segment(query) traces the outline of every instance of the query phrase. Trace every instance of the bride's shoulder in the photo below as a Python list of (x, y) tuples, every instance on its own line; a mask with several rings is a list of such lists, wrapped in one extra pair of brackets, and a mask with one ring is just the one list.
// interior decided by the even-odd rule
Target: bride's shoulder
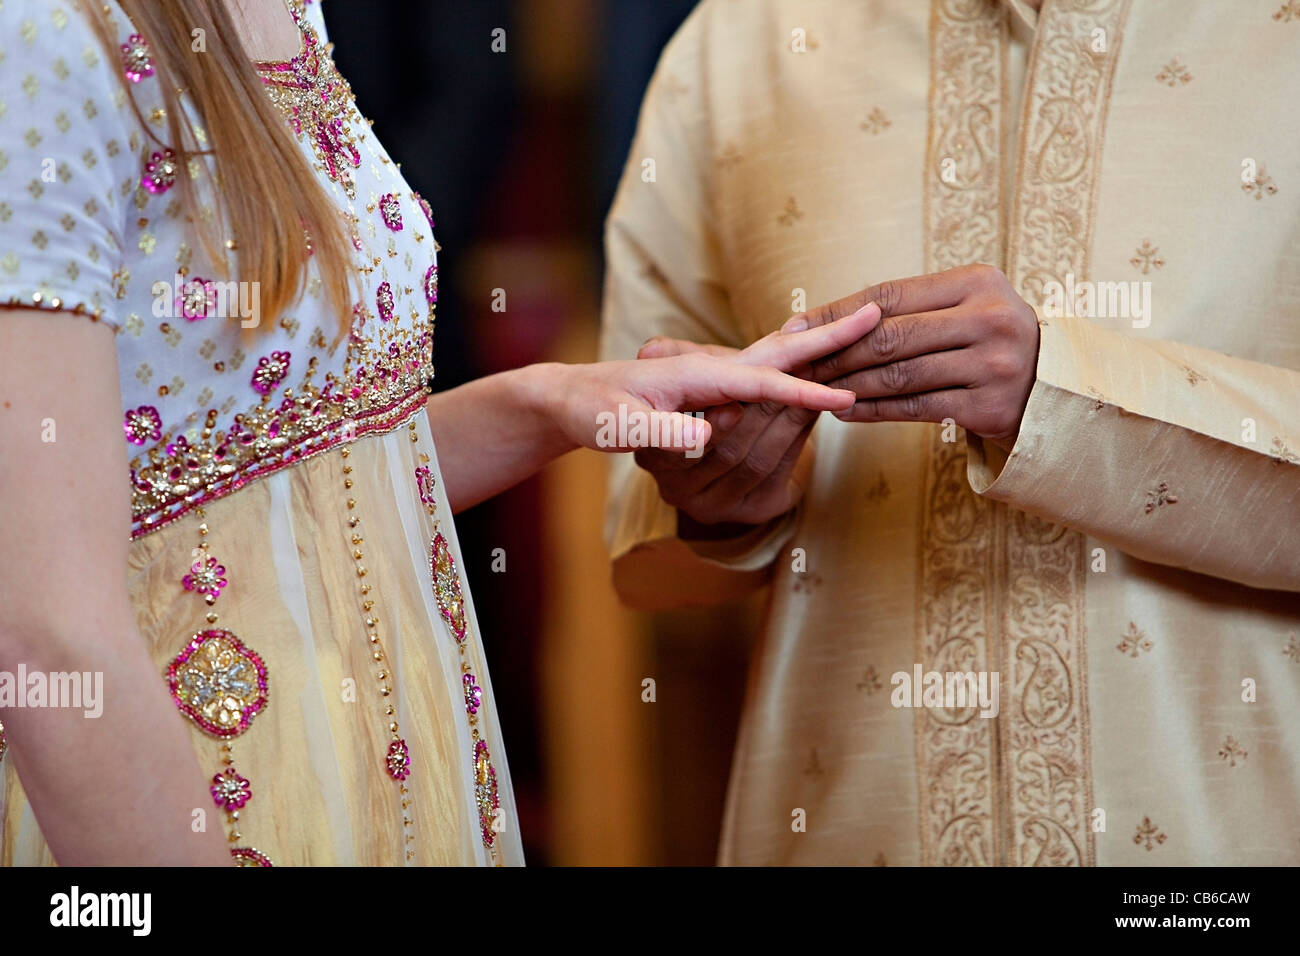
[(149, 49), (116, 4), (22, 0), (0, 2), (0, 196), (0, 303), (71, 309), (75, 306), (98, 316), (114, 298), (113, 264), (120, 262), (130, 202), (141, 176), (136, 158), (149, 139), (127, 87), (157, 82)]

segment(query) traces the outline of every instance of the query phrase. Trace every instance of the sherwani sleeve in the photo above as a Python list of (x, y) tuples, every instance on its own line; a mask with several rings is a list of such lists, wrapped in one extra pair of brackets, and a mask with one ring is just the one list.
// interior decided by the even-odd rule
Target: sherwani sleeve
[[(648, 338), (662, 336), (736, 347), (743, 346), (726, 291), (718, 238), (711, 226), (708, 168), (712, 159), (707, 118), (700, 93), (701, 69), (696, 15), (690, 18), (665, 51), (643, 103), (635, 140), (605, 229), (606, 263), (601, 358), (631, 359)], [(769, 565), (793, 527), (791, 514), (730, 541), (688, 544), (677, 537), (677, 511), (662, 501), (653, 478), (628, 455), (613, 456), (604, 533), (612, 556), (614, 586), (625, 603), (645, 609), (707, 604), (739, 596), (764, 583)]]
[(1140, 559), (1197, 572), (1264, 589), (1300, 591), (1300, 371), (1241, 359), (1194, 346), (1133, 336), (1072, 317), (1053, 317), (1042, 322), (1038, 370), (1017, 441), (1009, 456), (969, 435), (968, 477), (976, 491), (1036, 515), (1079, 529)]

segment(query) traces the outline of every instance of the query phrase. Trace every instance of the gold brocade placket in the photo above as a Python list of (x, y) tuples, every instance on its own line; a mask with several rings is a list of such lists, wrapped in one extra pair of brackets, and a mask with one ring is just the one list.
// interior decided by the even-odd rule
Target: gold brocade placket
[[(1004, 698), (997, 719), (980, 718), (975, 710), (918, 709), (916, 726), (923, 864), (1091, 865), (1095, 863), (1084, 622), (1086, 550), (1084, 535), (975, 495), (966, 478), (966, 450), (935, 431), (927, 447), (920, 533), (916, 657), (926, 671), (1000, 670)], [(924, 180), (926, 271), (938, 271), (971, 262), (1000, 263), (1025, 301), (1038, 308), (1046, 282), (1087, 278), (1101, 147), (1121, 33), (1131, 0), (1045, 0), (1027, 70), (1010, 229), (1002, 223), (1001, 160), (1007, 33), (1004, 8), (992, 0), (936, 0), (932, 3), (930, 125)]]
[[(993, 0), (935, 0), (932, 7), (929, 130), (923, 187), (926, 272), (935, 272), (974, 262), (1000, 263), (1004, 228), (1000, 189), (1002, 118), (1007, 26), (1002, 8)], [(997, 667), (996, 564), (999, 532), (995, 505), (972, 492), (966, 479), (964, 447), (944, 440), (937, 427), (925, 446), (924, 487), (920, 510), (916, 658), (924, 672), (981, 672)], [(995, 720), (980, 717), (976, 706), (957, 709), (918, 708), (915, 713), (921, 855), (923, 865), (990, 865), (998, 861), (998, 745)]]

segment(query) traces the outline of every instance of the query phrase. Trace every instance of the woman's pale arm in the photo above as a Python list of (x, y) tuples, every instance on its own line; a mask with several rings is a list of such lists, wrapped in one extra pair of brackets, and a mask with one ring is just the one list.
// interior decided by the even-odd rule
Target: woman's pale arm
[[(170, 702), (163, 678), (138, 630), (127, 592), (130, 495), (112, 329), (79, 317), (53, 316), (23, 309), (0, 309), (0, 608), (0, 671), (102, 673), (102, 715), (86, 716), (86, 708), (7, 707), (0, 712), (21, 783), (53, 855), (61, 865), (231, 865), (222, 827), (189, 741), (187, 727)], [(204, 830), (196, 833), (195, 810), (203, 810)]]
[(735, 402), (769, 402), (831, 412), (850, 406), (849, 393), (824, 387), (787, 373), (808, 374), (808, 363), (855, 343), (879, 321), (879, 311), (873, 304), (826, 326), (789, 334), (773, 333), (741, 351), (700, 349), (662, 357), (581, 365), (541, 364), (498, 374), (431, 396), (427, 405), (446, 491), (453, 510), (459, 512), (514, 485), (560, 455), (582, 446), (604, 451), (631, 451), (640, 445), (608, 442), (601, 423), (629, 416), (656, 416), (680, 442), (671, 450), (703, 449), (711, 435), (709, 423), (680, 413)]

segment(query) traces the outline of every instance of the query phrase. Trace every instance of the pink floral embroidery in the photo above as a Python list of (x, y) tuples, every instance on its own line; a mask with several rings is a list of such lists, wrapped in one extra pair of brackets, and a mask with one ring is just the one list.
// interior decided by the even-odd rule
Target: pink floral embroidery
[(403, 738), (390, 743), (386, 758), (386, 770), (393, 779), (400, 781), (404, 780), (410, 775), (410, 759), (408, 747)]
[(207, 604), (213, 605), (227, 583), (224, 566), (220, 565), (214, 557), (200, 557), (190, 566), (190, 573), (182, 577), (182, 584), (186, 590), (198, 593), (204, 597)]
[(482, 698), (482, 688), (478, 686), (472, 673), (465, 673), (463, 677), (463, 681), (467, 712), (471, 715), (476, 715), (481, 706)]
[(422, 465), (415, 469), (417, 488), (421, 502), (426, 505), (435, 504), (434, 491), (435, 481), (429, 468)]
[(386, 281), (379, 286), (376, 297), (376, 301), (380, 319), (385, 322), (392, 319), (395, 303), (394, 296), (390, 284)]
[(419, 205), (429, 224), (431, 230), (435, 228), (430, 203), (417, 193), (413, 193)]
[(217, 309), (217, 295), (215, 283), (208, 279), (196, 277), (183, 285), (176, 298), (176, 311), (189, 321), (194, 322), (214, 314)]
[(156, 408), (152, 406), (141, 406), (136, 409), (126, 411), (124, 419), (124, 430), (127, 440), (136, 445), (143, 445), (148, 440), (158, 441), (161, 437), (161, 418)]
[(144, 78), (153, 76), (155, 71), (147, 42), (141, 34), (132, 34), (120, 47), (125, 75), (132, 83), (137, 83)]
[(436, 304), (438, 300), (438, 273), (436, 264), (430, 266), (425, 275), (424, 280), (424, 293), (429, 304), (432, 305)]
[(151, 193), (157, 195), (167, 192), (175, 183), (178, 168), (174, 151), (166, 148), (162, 153), (154, 152), (145, 165), (145, 171), (141, 178), (141, 185)]
[(183, 714), (209, 735), (222, 739), (233, 738), (245, 732), (267, 703), (268, 687), (267, 670), (260, 656), (242, 643), (235, 635), (225, 630), (213, 629), (196, 633), (168, 667), (166, 677), (173, 700)]
[(309, 28), (303, 31), (304, 51), (287, 62), (259, 64), (258, 68), (272, 100), (287, 118), (296, 136), (307, 138), (330, 179), (341, 184), (350, 199), (355, 195), (355, 184), (349, 168), (359, 168), (362, 158), (349, 127), (353, 114), (350, 90), (346, 83), (337, 73), (325, 47), (321, 45), (313, 30)]
[(396, 195), (389, 193), (380, 197), (379, 204), (382, 219), (387, 227), (393, 231), (401, 231), (403, 227), (402, 217), (399, 200)]
[(275, 351), (268, 357), (261, 357), (251, 379), (251, 387), (260, 394), (267, 395), (288, 375), (291, 356), (288, 351)]
[(249, 781), (238, 773), (234, 768), (230, 767), (213, 777), (210, 791), (217, 806), (227, 812), (242, 809), (251, 797), (251, 786)]

